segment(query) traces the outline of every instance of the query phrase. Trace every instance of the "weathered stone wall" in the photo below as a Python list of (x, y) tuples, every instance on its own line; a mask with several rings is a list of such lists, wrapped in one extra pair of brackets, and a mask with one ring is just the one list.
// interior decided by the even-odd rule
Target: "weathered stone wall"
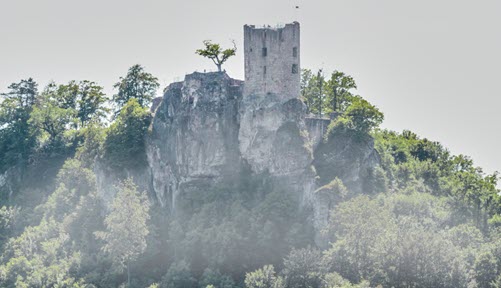
[[(245, 89), (244, 94), (246, 98), (249, 95), (264, 95), (273, 94), (277, 95), (284, 101), (299, 97), (300, 91), (300, 26), (298, 22), (286, 25), (282, 28), (257, 28), (252, 25), (248, 25), (244, 26)], [(293, 65), (295, 65), (295, 73), (293, 73)], [(263, 49), (267, 49), (264, 55)]]
[(240, 108), (240, 127), (238, 137), (241, 158), (249, 165), (251, 171), (256, 174), (267, 173), (278, 183), (288, 190), (302, 198), (303, 202), (308, 202), (314, 188), (315, 176), (311, 165), (312, 159), (312, 152), (309, 146), (308, 132), (304, 121), (306, 113), (306, 106), (299, 100), (300, 90), (300, 28), (299, 23), (295, 22), (280, 28), (263, 27), (259, 29), (252, 25), (244, 25), (245, 81), (244, 94)]

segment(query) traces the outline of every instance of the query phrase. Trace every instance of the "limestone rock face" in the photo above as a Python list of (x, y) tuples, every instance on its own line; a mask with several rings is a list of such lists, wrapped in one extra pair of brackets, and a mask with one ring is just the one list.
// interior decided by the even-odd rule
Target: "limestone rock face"
[(324, 140), (324, 136), (326, 132), (331, 121), (331, 119), (309, 117), (305, 119), (305, 121), (308, 132), (310, 144), (313, 150), (316, 150), (319, 144)]
[(160, 205), (174, 209), (177, 197), (180, 193), (209, 188), (221, 181), (226, 176), (230, 176), (238, 170), (240, 163), (238, 151), (238, 106), (242, 96), (242, 82), (230, 78), (224, 73), (196, 73), (187, 75), (185, 81), (171, 84), (166, 90), (162, 101), (156, 110), (152, 126), (152, 131), (147, 144), (147, 156), (152, 175), (152, 188)]
[(319, 232), (327, 222), (328, 210), (336, 204), (330, 198), (328, 189), (320, 194), (313, 191), (339, 177), (350, 190), (361, 191), (364, 173), (378, 165), (379, 159), (372, 139), (358, 141), (348, 135), (340, 135), (326, 140), (325, 136), (330, 119), (307, 118), (305, 105), (300, 99), (271, 94), (263, 96), (243, 95), (244, 83), (230, 78), (225, 72), (212, 73), (196, 73), (187, 75), (184, 81), (171, 84), (160, 101), (156, 101), (151, 131), (147, 141), (147, 154), (151, 194), (156, 202), (172, 211), (182, 211), (185, 203), (212, 189), (216, 191), (221, 183), (238, 183), (240, 176), (249, 179), (255, 176), (265, 175), (273, 186), (297, 196), (303, 205), (312, 207), (315, 212), (312, 221)]
[(319, 185), (324, 185), (328, 183), (336, 177), (342, 180), (344, 184), (347, 188), (356, 193), (363, 193), (363, 180), (380, 162), (379, 154), (374, 148), (374, 140), (370, 138), (359, 139), (345, 133), (339, 133), (328, 138), (320, 143), (315, 151), (315, 159), (313, 163), (319, 177)]
[(121, 171), (116, 171), (100, 161), (96, 161), (93, 170), (96, 176), (96, 180), (97, 190), (106, 208), (110, 208), (117, 191), (116, 187), (124, 178), (132, 178), (139, 191), (144, 191), (148, 192), (152, 190), (151, 187), (151, 169), (147, 166), (142, 165), (132, 168), (125, 169)]
[(271, 93), (265, 97), (249, 96), (243, 99), (240, 111), (241, 117), (240, 122), (239, 139), (241, 156), (249, 165), (252, 171), (257, 174), (266, 172), (281, 185), (284, 185), (298, 194), (305, 200), (309, 199), (314, 188), (314, 173), (311, 165), (313, 158), (312, 152), (309, 146), (308, 133), (304, 122), (306, 109), (305, 105), (298, 99), (294, 98), (289, 100), (281, 101)]

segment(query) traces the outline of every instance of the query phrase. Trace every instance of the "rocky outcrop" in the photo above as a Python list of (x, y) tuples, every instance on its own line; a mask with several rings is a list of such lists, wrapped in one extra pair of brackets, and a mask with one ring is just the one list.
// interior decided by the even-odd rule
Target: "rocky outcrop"
[(316, 227), (315, 240), (316, 244), (326, 249), (328, 245), (328, 238), (325, 229), (327, 226), (331, 211), (337, 204), (348, 196), (348, 191), (342, 183), (342, 181), (336, 178), (330, 182), (330, 183), (319, 188), (314, 192), (313, 203), (314, 210), (313, 211), (314, 222)]
[(193, 198), (212, 189), (217, 189), (219, 184), (230, 181), (237, 183), (240, 176), (248, 178), (263, 175), (277, 187), (298, 197), (303, 205), (313, 206), (317, 210), (313, 217), (318, 231), (325, 224), (331, 202), (325, 200), (330, 189), (317, 189), (338, 177), (351, 190), (360, 191), (364, 175), (368, 169), (373, 169), (380, 161), (370, 138), (361, 141), (347, 135), (324, 138), (330, 119), (307, 118), (305, 104), (300, 99), (271, 94), (265, 96), (243, 95), (244, 82), (232, 79), (224, 72), (210, 73), (196, 73), (187, 75), (184, 81), (171, 84), (160, 101), (156, 101), (150, 135), (147, 141), (147, 154), (151, 195), (160, 205), (174, 211), (182, 209), (181, 200), (185, 198)]
[(240, 122), (239, 139), (241, 156), (250, 166), (252, 171), (257, 174), (266, 172), (280, 185), (299, 196), (303, 202), (308, 202), (314, 189), (314, 181), (315, 175), (311, 165), (313, 159), (312, 151), (309, 145), (308, 132), (304, 121), (306, 112), (306, 108), (303, 102), (296, 98), (281, 101), (282, 98), (269, 93), (266, 97), (250, 96), (243, 99), (240, 111), (241, 117)]
[[(117, 186), (124, 178), (132, 178), (139, 191), (151, 192), (152, 190), (151, 184), (152, 182), (151, 170), (149, 166), (139, 165), (136, 167), (128, 167), (118, 171), (110, 167), (106, 162), (97, 160), (95, 163), (93, 170), (96, 176), (96, 183), (98, 192), (104, 203), (105, 207), (109, 208), (117, 191)], [(151, 195), (154, 200), (156, 195)]]
[(377, 152), (374, 148), (374, 141), (372, 137), (358, 137), (346, 132), (341, 131), (335, 133), (333, 132), (320, 143), (314, 153), (314, 159), (313, 163), (319, 177), (318, 184), (321, 186), (326, 184), (336, 177), (342, 180), (348, 189), (356, 193), (361, 193), (363, 189), (364, 179), (381, 161)]
[(238, 148), (238, 133), (239, 129), (238, 112), (239, 103), (242, 97), (242, 82), (231, 78), (223, 72), (217, 73), (196, 73), (187, 75), (184, 82), (173, 83), (167, 88), (162, 101), (156, 110), (153, 122), (151, 135), (148, 141), (147, 150), (148, 161), (152, 175), (152, 187), (159, 204), (165, 207), (175, 209), (178, 195), (195, 190), (206, 190), (215, 185), (227, 177), (232, 177), (240, 167), (240, 160)]
[(329, 125), (331, 121), (331, 119), (311, 117), (305, 118), (305, 122), (308, 132), (310, 144), (313, 150), (317, 150), (316, 149), (320, 143), (324, 140), (324, 136), (327, 131)]

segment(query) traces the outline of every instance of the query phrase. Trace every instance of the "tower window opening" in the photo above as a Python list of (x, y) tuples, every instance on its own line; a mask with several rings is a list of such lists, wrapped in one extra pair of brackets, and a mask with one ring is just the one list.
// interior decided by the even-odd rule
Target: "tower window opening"
[(267, 48), (265, 47), (263, 48), (262, 49), (262, 56), (265, 57), (267, 56)]
[(267, 71), (267, 67), (265, 65), (263, 68), (263, 75), (266, 75)]
[(292, 50), (293, 57), (297, 57), (298, 55), (298, 51), (297, 47), (293, 47), (293, 52)]
[(297, 64), (293, 64), (292, 67), (292, 74), (297, 74), (298, 72), (298, 65)]

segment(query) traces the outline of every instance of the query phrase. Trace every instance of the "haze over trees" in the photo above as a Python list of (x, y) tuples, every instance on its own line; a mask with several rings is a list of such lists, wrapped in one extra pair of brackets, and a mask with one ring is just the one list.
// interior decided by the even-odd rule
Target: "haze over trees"
[[(309, 70), (303, 71), (301, 95), (310, 112), (324, 118), (335, 112), (323, 141), (341, 139), (363, 144), (373, 141), (381, 164), (363, 178), (363, 192), (352, 191), (335, 175), (317, 192), (332, 200), (327, 223), (322, 232), (326, 245), (316, 245), (311, 210), (300, 208), (300, 200), (285, 189), (270, 185), (269, 175), (242, 175), (242, 185), (222, 182), (218, 187), (194, 192), (191, 198), (178, 199), (180, 207), (190, 207), (189, 212), (175, 217), (148, 200), (136, 180), (129, 178), (129, 172), (146, 162), (145, 142), (152, 117), (148, 107), (158, 88), (158, 80), (139, 65), (134, 65), (116, 85), (117, 93), (111, 100), (104, 95), (102, 87), (91, 81), (71, 81), (65, 84), (52, 83), (41, 89), (32, 78), (7, 86), (0, 107), (0, 174), (20, 177), (19, 189), (0, 193), (0, 287), (210, 287), (226, 288), (303, 287), (501, 287), (501, 199), (497, 188), (498, 174), (487, 175), (466, 155), (453, 155), (439, 143), (421, 137), (410, 131), (396, 132), (378, 129), (384, 114), (356, 93), (356, 82), (349, 76), (336, 70), (329, 78)], [(100, 169), (123, 178), (108, 206), (98, 194), (96, 172)], [(346, 154), (347, 162), (356, 162), (359, 155)], [(112, 103), (117, 107), (114, 118), (109, 108)]]
[(96, 236), (106, 242), (101, 249), (111, 256), (114, 265), (120, 270), (126, 269), (128, 286), (130, 286), (130, 268), (131, 262), (135, 261), (145, 250), (147, 245), (146, 238), (149, 233), (147, 222), (150, 218), (149, 213), (149, 204), (145, 194), (138, 192), (136, 187), (132, 179), (128, 178), (121, 183), (118, 188), (109, 214), (104, 220), (106, 231), (102, 231), (96, 232)]

